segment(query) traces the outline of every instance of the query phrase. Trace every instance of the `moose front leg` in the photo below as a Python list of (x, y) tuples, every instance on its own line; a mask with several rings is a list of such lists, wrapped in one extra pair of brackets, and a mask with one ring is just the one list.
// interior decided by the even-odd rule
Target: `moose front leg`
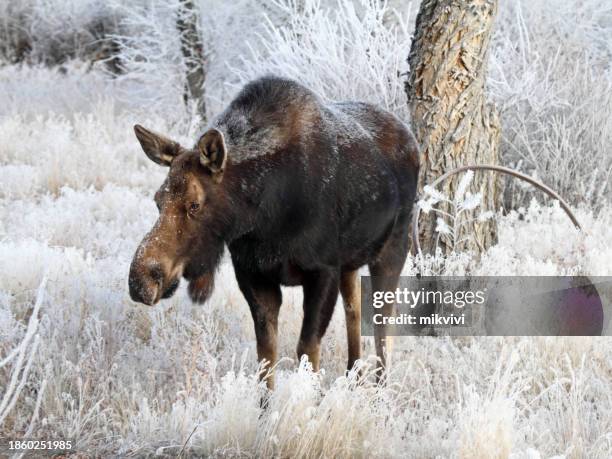
[(277, 360), (277, 338), (278, 316), (282, 300), (280, 284), (272, 283), (258, 276), (255, 276), (236, 270), (236, 275), (239, 286), (249, 305), (253, 319), (257, 345), (258, 361), (268, 370), (261, 373), (261, 378), (266, 380), (268, 389), (274, 389), (274, 366)]
[(304, 316), (300, 337), (297, 349), (298, 359), (306, 354), (315, 372), (319, 371), (320, 361), (321, 340), (330, 321), (339, 292), (339, 273), (335, 270), (323, 270), (309, 273), (305, 277), (303, 285), (304, 300), (303, 304)]

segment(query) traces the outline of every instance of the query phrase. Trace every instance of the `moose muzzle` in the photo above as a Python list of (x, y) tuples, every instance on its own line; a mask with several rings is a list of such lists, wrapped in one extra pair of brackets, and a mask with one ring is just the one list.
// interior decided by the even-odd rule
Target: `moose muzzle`
[(142, 246), (137, 250), (136, 255), (131, 263), (128, 282), (130, 296), (133, 301), (142, 303), (146, 305), (154, 305), (161, 299), (168, 298), (174, 294), (179, 285), (180, 279), (180, 274), (177, 269), (170, 269), (170, 263), (164, 262), (151, 256), (147, 256), (146, 249)]

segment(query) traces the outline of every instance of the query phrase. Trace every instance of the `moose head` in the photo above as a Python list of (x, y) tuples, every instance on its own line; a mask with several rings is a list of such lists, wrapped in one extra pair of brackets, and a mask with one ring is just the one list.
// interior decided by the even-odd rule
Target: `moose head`
[(224, 174), (227, 163), (227, 152), (223, 133), (216, 129), (210, 129), (202, 135), (193, 149), (184, 148), (176, 142), (138, 125), (134, 125), (135, 134), (148, 158), (160, 165), (169, 168), (166, 179), (156, 193), (154, 199), (159, 210), (159, 216), (154, 226), (141, 242), (131, 263), (129, 275), (129, 290), (132, 300), (152, 306), (163, 298), (168, 298), (174, 294), (182, 276), (189, 282), (188, 292), (193, 301), (203, 303), (211, 293), (214, 283), (214, 274), (224, 250), (223, 236), (229, 224), (228, 211), (229, 203), (224, 192)]

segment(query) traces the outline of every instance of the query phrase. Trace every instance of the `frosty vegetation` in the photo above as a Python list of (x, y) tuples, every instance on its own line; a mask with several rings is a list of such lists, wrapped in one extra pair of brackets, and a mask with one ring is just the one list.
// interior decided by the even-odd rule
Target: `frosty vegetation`
[[(252, 320), (227, 261), (222, 265), (212, 299), (204, 306), (192, 306), (184, 289), (152, 309), (133, 304), (127, 292), (127, 271), (135, 247), (157, 217), (152, 197), (166, 172), (146, 159), (133, 135), (132, 125), (137, 122), (191, 145), (204, 118), (182, 103), (184, 69), (172, 18), (179, 1), (96, 2), (91, 0), (0, 2), (0, 387), (0, 437), (64, 438), (93, 455), (177, 455), (184, 447), (189, 455), (386, 457), (398, 455), (413, 457), (609, 457), (612, 453), (612, 341), (608, 338), (403, 338), (387, 387), (355, 384), (355, 375), (344, 376), (346, 345), (343, 315), (339, 306), (325, 338), (321, 362), (325, 371), (315, 375), (294, 360), (301, 315), (301, 290), (285, 288), (280, 320), (280, 356), (277, 386), (266, 412), (261, 412)], [(408, 261), (403, 274), (548, 275), (565, 274), (612, 275), (612, 90), (612, 5), (606, 0), (502, 1), (490, 68), (489, 88), (502, 113), (504, 163), (536, 175), (570, 201), (586, 232), (577, 232), (560, 208), (520, 185), (508, 184), (498, 243), (478, 259), (465, 252)], [(289, 0), (227, 2), (200, 0), (207, 57), (207, 119), (216, 114), (244, 82), (267, 71), (299, 79), (328, 99), (359, 99), (375, 102), (407, 118), (403, 81), (417, 2), (339, 1)], [(373, 354), (373, 343), (366, 339), (364, 356)], [(364, 372), (372, 371), (373, 357), (366, 358)]]
[[(453, 251), (459, 251), (462, 243), (472, 237), (469, 230), (466, 226), (475, 221), (483, 222), (495, 217), (494, 211), (478, 209), (482, 206), (482, 196), (480, 192), (473, 194), (467, 191), (475, 173), (469, 169), (463, 176), (452, 199), (448, 197), (431, 185), (425, 185), (422, 193), (423, 197), (417, 203), (415, 208), (420, 210), (425, 214), (432, 212), (436, 215), (436, 226), (434, 230), (436, 233), (435, 246), (437, 250), (441, 237)], [(445, 203), (449, 205), (449, 210), (445, 211), (437, 207), (438, 203)], [(418, 251), (419, 247), (414, 249)]]

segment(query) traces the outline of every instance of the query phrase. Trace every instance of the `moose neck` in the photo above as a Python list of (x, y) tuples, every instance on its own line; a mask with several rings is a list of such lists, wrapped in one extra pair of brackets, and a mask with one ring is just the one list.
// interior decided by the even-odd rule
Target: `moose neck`
[(227, 230), (223, 237), (226, 244), (250, 232), (254, 229), (257, 212), (260, 206), (268, 172), (268, 168), (264, 161), (251, 160), (231, 165), (226, 170), (224, 178), (225, 186), (224, 194), (228, 197), (227, 214)]

